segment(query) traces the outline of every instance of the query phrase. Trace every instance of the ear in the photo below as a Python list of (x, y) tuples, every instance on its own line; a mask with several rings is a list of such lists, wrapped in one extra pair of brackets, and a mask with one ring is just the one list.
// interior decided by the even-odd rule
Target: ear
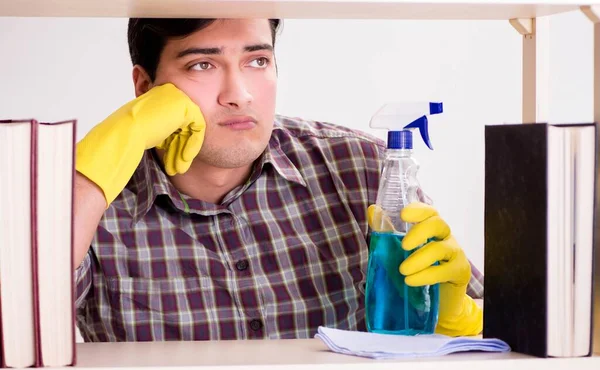
[(142, 66), (136, 64), (133, 68), (132, 75), (135, 91), (136, 97), (142, 95), (152, 88), (152, 82), (148, 74)]

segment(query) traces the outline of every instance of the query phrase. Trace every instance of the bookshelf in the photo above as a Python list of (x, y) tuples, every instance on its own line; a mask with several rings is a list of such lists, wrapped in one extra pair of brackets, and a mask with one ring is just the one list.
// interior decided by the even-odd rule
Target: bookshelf
[(0, 5), (0, 16), (42, 16), (61, 17), (66, 16), (89, 17), (183, 17), (187, 16), (210, 17), (269, 17), (292, 18), (358, 18), (381, 19), (491, 19), (531, 18), (545, 16), (575, 10), (594, 1), (550, 0), (531, 0), (527, 1), (505, 0), (487, 1), (483, 0), (464, 0), (460, 1), (434, 0), (421, 1), (413, 0), (244, 0), (172, 0), (167, 2), (158, 0), (116, 0), (106, 1), (92, 0), (83, 2), (76, 0), (21, 0), (17, 1), (3, 1)]
[(394, 360), (373, 360), (366, 358), (338, 354), (328, 351), (324, 343), (318, 339), (223, 341), (201, 342), (148, 342), (126, 343), (86, 343), (78, 345), (79, 367), (86, 369), (98, 369), (114, 367), (122, 370), (165, 369), (197, 369), (234, 370), (261, 369), (318, 370), (350, 369), (389, 370), (405, 369), (418, 370), (424, 369), (469, 370), (483, 369), (490, 370), (517, 370), (542, 369), (548, 370), (571, 369), (585, 370), (599, 369), (600, 357), (592, 357), (565, 359), (548, 359), (536, 358), (517, 353), (455, 353), (450, 355), (434, 358)]
[[(507, 22), (507, 32), (517, 32), (522, 35), (522, 122), (526, 123), (543, 121), (546, 117), (547, 61), (546, 45), (537, 42), (537, 35), (544, 32), (549, 17), (560, 13), (582, 11), (593, 25), (594, 40), (593, 47), (594, 121), (600, 121), (600, 1), (546, 0), (465, 0), (459, 1), (437, 0), (172, 0), (87, 0), (2, 0), (0, 4), (0, 17), (218, 17), (241, 18), (309, 18), (332, 19), (385, 19), (433, 21), (438, 20), (503, 20)], [(156, 366), (198, 368), (259, 368), (272, 365), (278, 368), (311, 369), (343, 366), (359, 369), (368, 364), (369, 368), (396, 369), (403, 361), (376, 361), (329, 353), (319, 340), (252, 341), (234, 341), (214, 343), (185, 342), (167, 343), (86, 343), (77, 345), (78, 368), (108, 368), (139, 369)], [(600, 357), (564, 359), (537, 359), (515, 353), (499, 354), (470, 353), (410, 362), (411, 368), (433, 368), (440, 361), (445, 361), (443, 366), (449, 370), (482, 367), (493, 369), (543, 367), (549, 369), (600, 369)], [(600, 289), (596, 289), (596, 295), (600, 295)]]
[(522, 37), (523, 46), (522, 121), (527, 123), (545, 121), (547, 116), (548, 59), (547, 44), (538, 44), (536, 35), (544, 33), (548, 26), (547, 19), (553, 15), (575, 11), (582, 11), (594, 25), (594, 121), (600, 121), (600, 0), (452, 0), (241, 0), (112, 0), (108, 1), (92, 0), (87, 1), (71, 0), (23, 0), (15, 1), (5, 0), (0, 3), (0, 17), (181, 17), (284, 18), (354, 19), (443, 20), (506, 20)]

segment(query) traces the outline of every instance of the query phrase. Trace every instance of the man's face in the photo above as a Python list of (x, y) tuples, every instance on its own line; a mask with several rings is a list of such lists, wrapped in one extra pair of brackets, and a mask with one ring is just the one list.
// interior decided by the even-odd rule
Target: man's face
[(170, 82), (186, 93), (201, 109), (207, 123), (204, 144), (196, 160), (212, 166), (224, 168), (235, 168), (248, 165), (258, 158), (268, 144), (273, 126), (276, 98), (276, 71), (273, 50), (271, 30), (268, 20), (217, 20), (209, 26), (182, 39), (169, 40), (162, 53), (156, 73), (155, 86)]

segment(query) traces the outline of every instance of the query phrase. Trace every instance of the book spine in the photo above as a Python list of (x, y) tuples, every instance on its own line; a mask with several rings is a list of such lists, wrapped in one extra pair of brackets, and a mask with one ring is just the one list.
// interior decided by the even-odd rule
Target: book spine
[[(71, 267), (74, 266), (75, 255), (74, 250), (74, 223), (75, 181), (76, 172), (75, 168), (76, 152), (76, 144), (77, 120), (73, 120), (72, 129), (72, 162), (73, 166), (71, 184), (72, 193), (71, 194)], [(75, 288), (74, 273), (71, 273), (71, 288), (71, 306), (73, 311), (72, 340), (73, 349), (72, 366), (75, 366), (77, 362), (76, 350), (76, 337), (75, 324), (76, 318), (75, 295)]]
[(34, 332), (35, 367), (43, 367), (43, 360), (41, 350), (39, 303), (38, 269), (37, 250), (38, 243), (37, 236), (37, 183), (38, 129), (38, 121), (33, 121), (31, 127), (31, 164), (30, 169), (31, 173), (30, 196), (31, 218), (31, 234), (32, 256), (32, 262), (33, 302)]
[(600, 122), (595, 122), (596, 138), (595, 174), (594, 179), (595, 183), (594, 212), (593, 257), (592, 276), (593, 277), (592, 286), (592, 306), (590, 352), (596, 355), (600, 355), (600, 183), (599, 179), (600, 169), (600, 162), (598, 158), (600, 143)]
[(0, 283), (0, 368), (4, 368), (7, 366), (5, 365), (4, 344), (3, 332), (2, 323), (2, 296), (1, 281)]
[(485, 285), (484, 290), (484, 319), (483, 338), (497, 338), (505, 341), (513, 351), (539, 357), (547, 357), (547, 254), (547, 124), (515, 125), (493, 125), (485, 127), (485, 141), (484, 264)]

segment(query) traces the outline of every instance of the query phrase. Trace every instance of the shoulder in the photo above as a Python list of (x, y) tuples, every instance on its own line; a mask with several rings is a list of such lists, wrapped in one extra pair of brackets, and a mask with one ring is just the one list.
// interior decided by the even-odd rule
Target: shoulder
[(359, 209), (365, 208), (365, 205), (374, 202), (379, 182), (379, 176), (385, 154), (386, 145), (384, 141), (363, 131), (354, 129), (331, 123), (314, 121), (297, 118), (278, 116), (275, 123), (272, 138), (272, 144), (279, 146), (282, 153), (289, 159), (308, 182), (312, 182), (316, 187), (335, 188), (346, 198)]
[(278, 141), (282, 147), (286, 152), (296, 149), (307, 150), (317, 150), (332, 156), (332, 159), (343, 157), (358, 156), (368, 159), (373, 159), (378, 160), (383, 154), (385, 150), (385, 142), (378, 138), (361, 130), (349, 128), (341, 125), (327, 122), (308, 120), (300, 118), (277, 115), (275, 121), (273, 135)]

